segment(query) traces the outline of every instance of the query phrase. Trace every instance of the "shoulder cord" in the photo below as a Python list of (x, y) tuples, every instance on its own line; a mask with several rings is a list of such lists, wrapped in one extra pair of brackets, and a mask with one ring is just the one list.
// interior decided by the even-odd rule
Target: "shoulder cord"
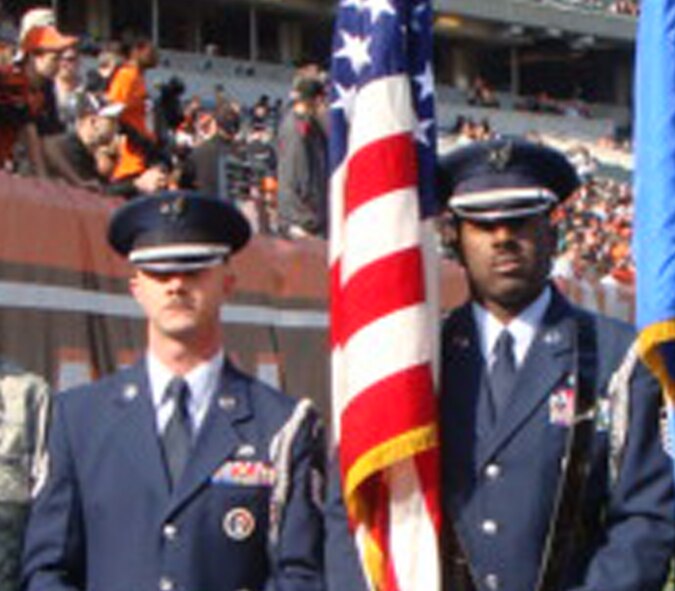
[(291, 449), (296, 436), (302, 424), (313, 407), (311, 400), (306, 398), (299, 401), (289, 419), (275, 435), (270, 444), (270, 459), (276, 470), (276, 478), (271, 492), (270, 505), (270, 522), (268, 536), (270, 548), (274, 548), (278, 545), (280, 529), (283, 518), (283, 513), (287, 500), (292, 476), (291, 471)]
[(609, 456), (609, 464), (610, 486), (615, 485), (619, 475), (625, 449), (630, 415), (630, 381), (639, 358), (638, 353), (637, 342), (634, 342), (626, 353), (620, 366), (611, 376), (608, 387), (608, 395), (610, 407)]

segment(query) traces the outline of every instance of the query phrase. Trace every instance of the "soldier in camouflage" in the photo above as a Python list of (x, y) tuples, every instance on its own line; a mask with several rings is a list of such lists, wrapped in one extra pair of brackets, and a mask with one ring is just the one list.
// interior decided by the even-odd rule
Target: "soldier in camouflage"
[(47, 384), (39, 376), (32, 374), (5, 360), (0, 360), (0, 591), (15, 591), (19, 589), (20, 561), (24, 530), (30, 505), (31, 491), (38, 484), (38, 475), (42, 461), (49, 404), (49, 390)]

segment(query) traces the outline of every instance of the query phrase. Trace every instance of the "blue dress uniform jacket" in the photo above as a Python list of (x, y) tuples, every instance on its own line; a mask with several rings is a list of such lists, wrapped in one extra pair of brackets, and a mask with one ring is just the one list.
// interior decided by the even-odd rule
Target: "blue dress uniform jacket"
[(584, 539), (576, 540), (571, 560), (563, 575), (562, 589), (580, 591), (660, 591), (675, 547), (675, 503), (673, 495), (672, 466), (662, 448), (659, 433), (659, 387), (639, 364), (630, 382), (628, 437), (617, 482), (609, 479), (609, 426), (607, 384), (634, 338), (631, 328), (621, 323), (577, 309), (556, 292), (517, 378), (513, 396), (499, 421), (490, 429), (483, 415), (484, 367), (470, 305), (460, 308), (445, 321), (442, 340), (443, 391), (441, 396), (443, 500), (444, 518), (452, 517), (461, 548), (468, 554), (473, 579), (479, 591), (535, 591), (566, 453), (566, 442), (571, 423), (569, 376), (574, 372), (577, 327), (580, 314), (588, 315), (597, 335), (596, 414), (591, 468), (583, 504)]
[[(285, 507), (270, 511), (270, 443), (288, 420), (299, 403), (225, 364), (219, 391), (215, 394), (185, 470), (174, 491), (170, 491), (160, 448), (144, 362), (92, 384), (57, 396), (49, 442), (49, 467), (44, 486), (37, 496), (29, 522), (24, 557), (24, 577), (28, 591), (88, 590), (93, 591), (315, 591), (323, 590), (321, 493), (323, 462), (322, 428), (313, 410), (301, 421), (290, 450), (290, 469)], [(267, 533), (271, 523), (279, 521), (278, 544), (270, 544)]]

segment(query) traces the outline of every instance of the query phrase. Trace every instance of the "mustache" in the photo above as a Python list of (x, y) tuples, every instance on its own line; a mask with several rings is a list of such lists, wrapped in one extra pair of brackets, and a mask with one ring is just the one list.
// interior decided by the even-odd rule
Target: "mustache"
[(176, 295), (172, 296), (168, 303), (164, 307), (165, 309), (170, 310), (190, 308), (191, 309), (195, 306), (192, 298), (186, 295)]

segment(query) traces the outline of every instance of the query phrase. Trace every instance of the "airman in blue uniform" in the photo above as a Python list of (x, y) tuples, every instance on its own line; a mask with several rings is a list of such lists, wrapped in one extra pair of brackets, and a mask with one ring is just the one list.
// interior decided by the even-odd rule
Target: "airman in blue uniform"
[(114, 213), (109, 228), (109, 240), (116, 251), (128, 257), (134, 268), (129, 287), (147, 316), (147, 353), (139, 363), (94, 383), (57, 395), (49, 438), (47, 470), (30, 517), (24, 555), (25, 588), (29, 590), (168, 591), (317, 591), (323, 590), (321, 501), (323, 476), (322, 426), (309, 402), (292, 399), (236, 369), (224, 355), (219, 317), (220, 305), (232, 289), (233, 277), (226, 260), (249, 241), (250, 229), (242, 215), (228, 202), (192, 194), (169, 193), (133, 200)]
[[(675, 547), (675, 502), (671, 462), (662, 447), (659, 431), (660, 390), (634, 353), (632, 327), (576, 307), (560, 293), (548, 278), (555, 242), (551, 211), (578, 188), (579, 180), (569, 161), (556, 150), (522, 140), (500, 139), (459, 148), (439, 162), (439, 192), (453, 214), (454, 247), (468, 277), (471, 299), (445, 319), (442, 332), (440, 413), (442, 448), (442, 566), (445, 591), (659, 591), (663, 586)], [(328, 548), (327, 565), (329, 590), (364, 589), (359, 569), (343, 566), (355, 560), (336, 489), (331, 485), (327, 509)]]

